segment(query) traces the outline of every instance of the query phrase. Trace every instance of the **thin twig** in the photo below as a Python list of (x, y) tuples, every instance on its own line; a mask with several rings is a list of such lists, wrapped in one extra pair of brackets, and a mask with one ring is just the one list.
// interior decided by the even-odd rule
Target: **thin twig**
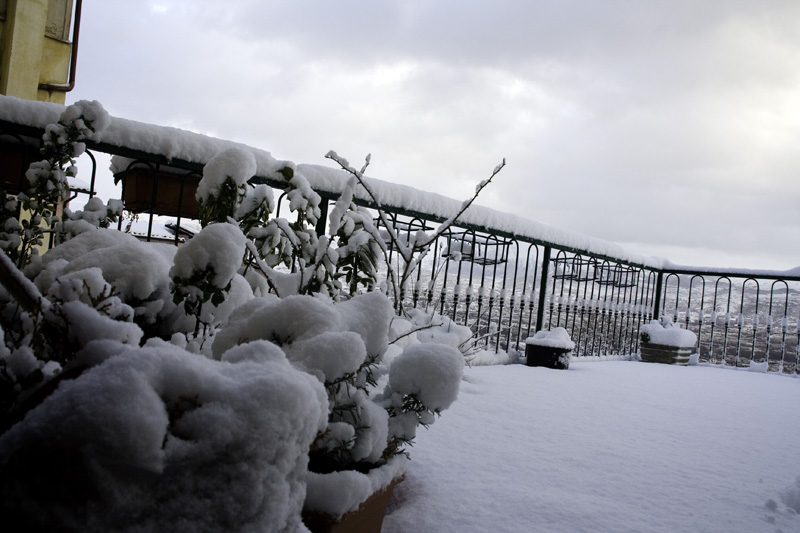
[(402, 257), (405, 263), (402, 273), (398, 279), (389, 261), (388, 250), (384, 250), (387, 267), (387, 273), (392, 285), (397, 309), (401, 309), (400, 291), (425, 255), (424, 251), (455, 223), (458, 219), (474, 202), (480, 193), (506, 165), (505, 157), (494, 169), (489, 178), (479, 183), (473, 196), (469, 199), (463, 202), (459, 211), (440, 225), (431, 235), (425, 234), (426, 238), (421, 242), (414, 240), (413, 244), (406, 245), (399, 238), (399, 232), (394, 231), (394, 226), (387, 218), (376, 194), (364, 178), (364, 173), (369, 165), (371, 157), (367, 155), (364, 165), (360, 171), (350, 166), (348, 161), (340, 156), (334, 151), (329, 151), (325, 157), (334, 161), (344, 170), (354, 176), (372, 201), (382, 222), (386, 228), (393, 247), (398, 251), (398, 255)]

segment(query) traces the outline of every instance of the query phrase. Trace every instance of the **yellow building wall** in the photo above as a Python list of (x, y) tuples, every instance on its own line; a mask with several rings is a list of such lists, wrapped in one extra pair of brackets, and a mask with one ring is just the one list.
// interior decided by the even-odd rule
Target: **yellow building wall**
[[(42, 60), (40, 66), (39, 83), (58, 84), (67, 84), (69, 76), (69, 67), (71, 52), (71, 44), (47, 37), (44, 40), (42, 52)], [(66, 93), (62, 91), (46, 91), (39, 89), (37, 92), (37, 99), (43, 101), (57, 102), (61, 104), (65, 104), (65, 99)]]
[(0, 0), (0, 17), (5, 8), (5, 19), (0, 30), (0, 93), (25, 99), (65, 103), (65, 92), (39, 90), (39, 83), (68, 84), (69, 68), (72, 48), (71, 43), (67, 40), (71, 23), (72, 0)]
[[(0, 94), (31, 100), (46, 101), (65, 104), (66, 92), (39, 89), (41, 83), (64, 85), (69, 84), (69, 71), (73, 44), (69, 40), (73, 4), (73, 0), (0, 0)], [(44, 245), (37, 247), (41, 255), (49, 247), (46, 241)], [(29, 219), (30, 213), (22, 212), (19, 219)], [(59, 204), (58, 211), (64, 207)]]

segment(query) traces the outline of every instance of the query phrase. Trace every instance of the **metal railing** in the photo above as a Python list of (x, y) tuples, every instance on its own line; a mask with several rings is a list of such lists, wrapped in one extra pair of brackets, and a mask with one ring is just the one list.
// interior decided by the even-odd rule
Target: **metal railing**
[[(521, 232), (458, 221), (433, 244), (411, 282), (400, 291), (406, 307), (430, 309), (472, 329), (475, 347), (495, 351), (524, 351), (525, 339), (539, 330), (566, 327), (576, 345), (573, 354), (579, 357), (633, 354), (638, 351), (640, 326), (664, 315), (698, 335), (697, 351), (700, 361), (745, 366), (752, 362), (766, 364), (768, 370), (797, 373), (800, 354), (798, 323), (800, 316), (800, 275), (791, 273), (659, 267), (530, 236)], [(148, 214), (150, 232), (160, 202), (169, 197), (176, 201), (170, 213), (180, 223), (192, 212), (187, 203), (204, 165), (108, 144), (87, 142), (90, 149), (131, 158), (120, 178), (123, 189), (122, 195), (133, 211)], [(402, 234), (414, 231), (431, 231), (447, 218), (440, 214), (397, 206), (383, 205), (393, 227), (380, 229)], [(7, 138), (41, 139), (41, 129), (0, 121), (0, 141)], [(134, 169), (150, 177), (144, 190), (137, 190), (139, 200), (132, 201), (130, 178)], [(335, 191), (317, 190), (324, 200), (322, 204), (324, 220), (328, 202), (338, 197)], [(279, 180), (254, 177), (252, 181), (280, 189), (283, 185)], [(389, 261), (399, 261), (399, 255), (389, 248)], [(369, 208), (377, 207), (362, 198), (355, 201)]]

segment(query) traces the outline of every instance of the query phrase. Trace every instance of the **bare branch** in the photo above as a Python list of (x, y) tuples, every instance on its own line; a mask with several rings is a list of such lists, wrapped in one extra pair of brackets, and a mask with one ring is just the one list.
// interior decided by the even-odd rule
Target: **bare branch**
[(506, 164), (505, 157), (498, 166), (496, 166), (488, 179), (482, 181), (476, 186), (476, 190), (473, 196), (469, 199), (463, 202), (459, 211), (452, 217), (442, 223), (428, 240), (422, 246), (427, 246), (434, 241), (453, 225), (454, 225), (459, 218), (474, 202), (485, 187), (489, 185), (495, 176), (503, 169)]
[(273, 281), (272, 277), (275, 271), (260, 258), (255, 245), (250, 239), (246, 239), (245, 243), (248, 250), (251, 253), (253, 265), (264, 275), (271, 289), (274, 290), (276, 295), (280, 297), (280, 295), (274, 282)]
[(350, 166), (349, 162), (334, 151), (329, 151), (325, 157), (334, 161), (345, 171), (352, 175), (364, 189), (371, 200), (377, 211), (382, 224), (386, 227), (392, 245), (404, 262), (404, 266), (398, 279), (390, 264), (388, 250), (383, 249), (388, 272), (395, 298), (396, 311), (402, 309), (402, 304), (399, 300), (401, 290), (425, 254), (419, 255), (424, 251), (453, 225), (474, 202), (482, 191), (504, 167), (506, 163), (505, 158), (494, 169), (488, 179), (481, 181), (476, 187), (474, 195), (462, 203), (461, 207), (457, 213), (444, 222), (430, 235), (424, 233), (425, 238), (420, 241), (415, 239), (413, 243), (406, 244), (399, 238), (399, 233), (386, 215), (373, 189), (364, 179), (364, 174), (370, 162), (370, 154), (366, 158), (365, 164), (360, 171)]
[(13, 299), (19, 303), (26, 312), (33, 313), (41, 312), (50, 307), (49, 301), (43, 297), (36, 286), (22, 274), (22, 273), (4, 253), (0, 253), (0, 282), (6, 289)]
[(366, 158), (366, 162), (361, 172), (349, 165), (347, 159), (342, 158), (334, 151), (330, 151), (324, 156), (334, 161), (344, 170), (354, 176), (359, 183), (365, 190), (375, 207), (383, 224), (386, 228), (393, 246), (403, 256), (404, 260), (409, 261), (411, 253), (402, 245), (397, 236), (392, 230), (393, 226), (386, 216), (384, 211), (375, 193), (370, 185), (364, 180), (363, 170), (367, 169), (370, 159), (369, 154)]

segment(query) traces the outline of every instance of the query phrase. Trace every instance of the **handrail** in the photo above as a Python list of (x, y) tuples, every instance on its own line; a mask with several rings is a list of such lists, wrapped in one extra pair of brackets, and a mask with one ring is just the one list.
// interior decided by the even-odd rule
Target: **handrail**
[[(698, 267), (675, 265), (667, 261), (649, 261), (645, 258), (638, 260), (608, 253), (551, 239), (535, 237), (520, 231), (487, 226), (469, 221), (469, 214), (482, 210), (492, 212), (495, 211), (481, 206), (473, 206), (459, 222), (458, 226), (467, 230), (495, 236), (558, 249), (579, 255), (590, 255), (599, 259), (642, 269), (689, 274), (701, 273), (709, 275), (719, 274), (739, 276), (747, 276), (757, 273), (761, 277), (772, 279), (786, 279), (792, 281), (800, 281), (800, 266), (795, 270), (785, 272), (718, 269), (714, 270)], [(177, 157), (168, 157), (143, 150), (102, 141), (86, 141), (87, 147), (105, 153), (162, 164), (195, 172), (201, 172), (205, 161), (191, 161)], [(388, 211), (412, 218), (424, 219), (436, 223), (442, 223), (449, 217), (445, 214), (409, 208), (390, 199), (382, 200), (382, 206)], [(0, 118), (0, 131), (8, 132), (38, 138), (44, 133), (44, 125), (36, 126), (26, 125)], [(315, 191), (324, 199), (331, 200), (337, 199), (346, 180), (341, 179), (338, 187), (332, 187), (330, 182), (325, 183), (325, 187), (314, 187)], [(283, 189), (286, 185), (285, 181), (276, 177), (257, 175), (252, 178), (251, 183), (265, 184), (276, 189)], [(315, 165), (297, 165), (299, 170), (309, 175), (320, 169), (329, 175), (340, 171), (342, 176), (346, 176), (345, 172), (327, 167), (319, 167)], [(353, 199), (357, 204), (369, 208), (377, 207), (366, 196), (357, 194)], [(443, 200), (452, 203), (454, 210), (461, 202), (439, 196)], [(210, 138), (196, 134), (192, 134), (206, 139)], [(527, 220), (520, 218), (520, 223)], [(586, 236), (586, 240), (594, 240)]]
[[(411, 306), (431, 307), (458, 323), (470, 326), (483, 347), (498, 350), (520, 350), (526, 336), (541, 329), (565, 326), (576, 338), (579, 355), (605, 355), (638, 351), (640, 325), (664, 315), (697, 332), (699, 358), (738, 366), (764, 357), (772, 367), (795, 370), (800, 366), (800, 336), (797, 331), (800, 308), (796, 283), (800, 281), (800, 268), (784, 271), (692, 267), (614, 253), (615, 245), (560, 230), (544, 233), (557, 238), (537, 237), (537, 223), (478, 206), (472, 206), (436, 246), (432, 268), (442, 270), (440, 280), (433, 271), (417, 273), (413, 291), (401, 293)], [(399, 201), (410, 188), (369, 179), (379, 186), (381, 207), (400, 225), (415, 220), (424, 224), (445, 222), (461, 203), (432, 193), (424, 193), (426, 201), (410, 207)], [(165, 166), (201, 175), (206, 159), (215, 153), (185, 157), (169, 157), (122, 143), (124, 130), (118, 130), (112, 140), (86, 141), (87, 148), (161, 167)], [(502, 268), (474, 260), (467, 270), (453, 259), (436, 257), (441, 246), (447, 246), (460, 235), (474, 235), (473, 247), (481, 242), (509, 244), (514, 250), (513, 258), (503, 257)], [(321, 198), (323, 211), (329, 201), (337, 199), (348, 174), (337, 168), (287, 164), (304, 175)], [(275, 170), (277, 163), (267, 152), (253, 150), (272, 166), (265, 169), (273, 174), (254, 176), (250, 181), (283, 190), (288, 182)], [(45, 128), (0, 118), (0, 133), (40, 138)], [(353, 198), (358, 205), (373, 209), (378, 207), (364, 195)], [(760, 298), (768, 293), (770, 299), (768, 315), (760, 318), (758, 310), (768, 307)], [(201, 140), (212, 152), (217, 145), (204, 135)], [(726, 295), (719, 295), (719, 280), (725, 280)], [(773, 281), (769, 291), (759, 285), (759, 281)], [(725, 302), (725, 309), (718, 309), (718, 299)], [(168, 129), (156, 133), (168, 137)], [(520, 242), (529, 246), (521, 252)], [(486, 219), (498, 226), (479, 222)], [(771, 303), (783, 299), (783, 306)], [(563, 271), (567, 265), (576, 272)], [(681, 276), (692, 278), (682, 283)]]

